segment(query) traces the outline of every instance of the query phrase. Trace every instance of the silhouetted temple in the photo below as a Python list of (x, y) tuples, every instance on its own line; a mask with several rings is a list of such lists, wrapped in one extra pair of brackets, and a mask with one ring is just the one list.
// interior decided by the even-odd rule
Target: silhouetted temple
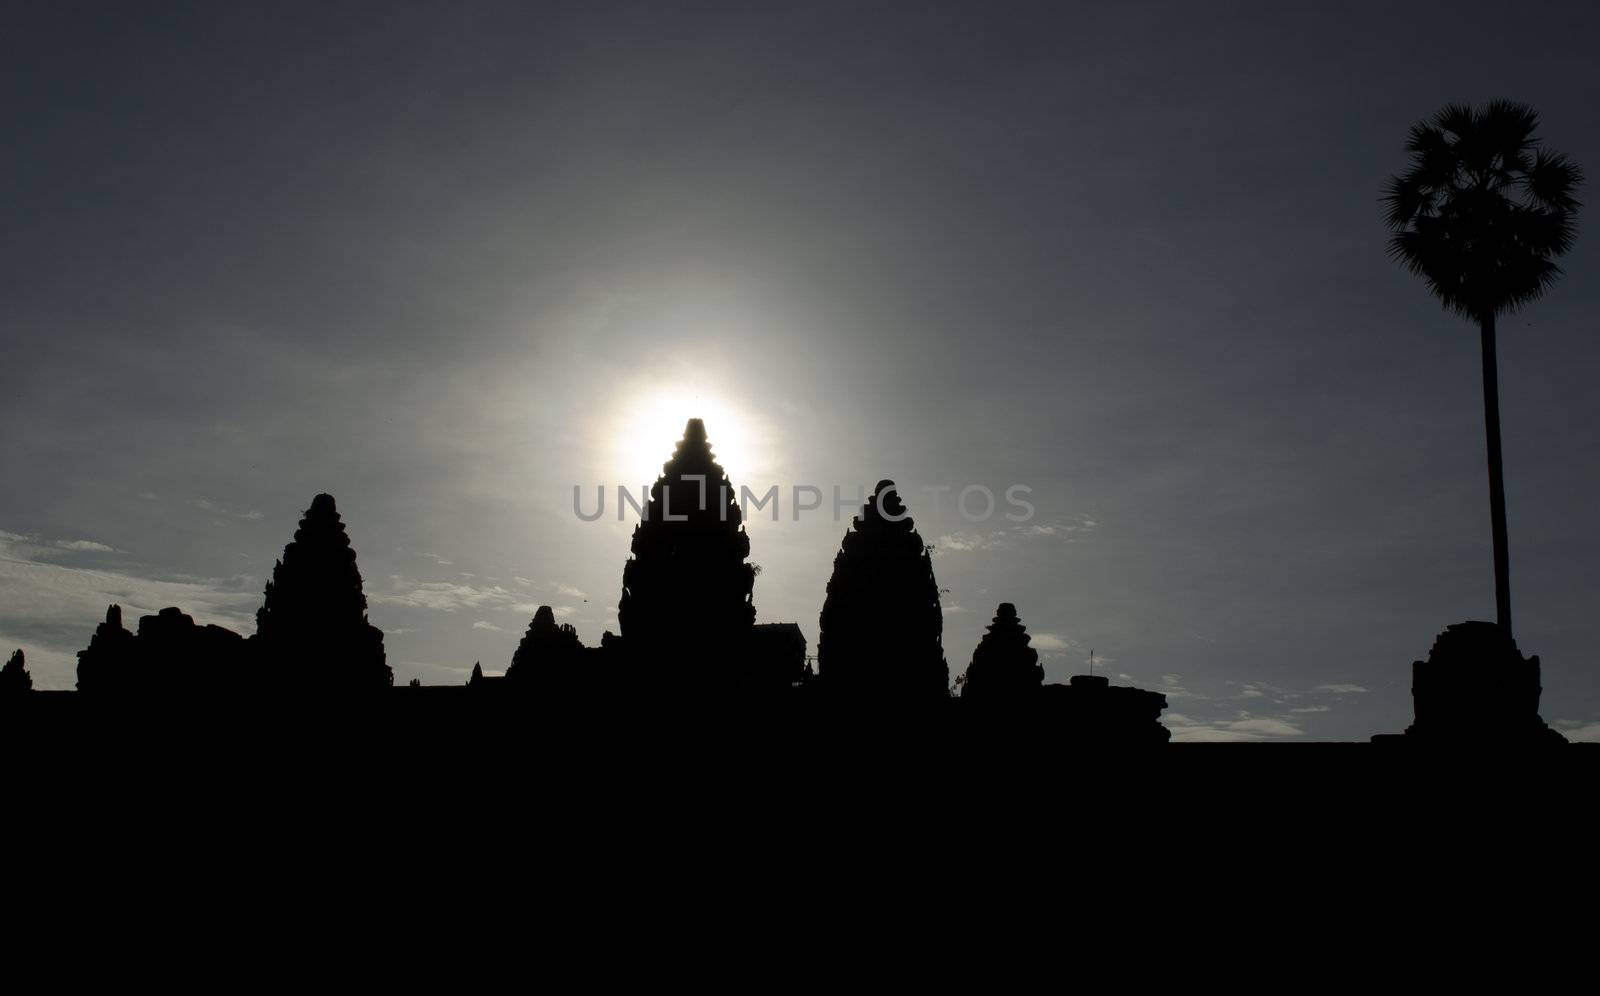
[(123, 627), (120, 605), (108, 606), (104, 621), (98, 625), (87, 648), (78, 652), (77, 676), (76, 687), (80, 692), (98, 694), (123, 692), (132, 688), (136, 683), (127, 663), (131, 659), (133, 635)]
[(291, 667), (323, 687), (337, 691), (355, 691), (392, 686), (393, 676), (385, 656), (382, 631), (368, 623), (366, 602), (356, 558), (331, 494), (318, 494), (306, 512), (266, 586), (264, 603), (257, 615), (257, 631), (252, 641), (262, 661)]
[(124, 628), (120, 606), (112, 605), (86, 648), (78, 653), (77, 689), (96, 698), (134, 695), (190, 698), (221, 694), (265, 697), (298, 694), (303, 682), (323, 693), (389, 688), (393, 674), (384, 659), (383, 636), (366, 618), (366, 603), (356, 559), (331, 495), (316, 496), (265, 587), (264, 602), (257, 614), (257, 633), (249, 639), (217, 625), (199, 626), (176, 606), (140, 618), (136, 635)]
[(507, 675), (491, 676), (485, 674), (481, 665), (481, 661), (477, 661), (474, 665), (466, 683), (467, 687), (478, 693), (482, 693), (497, 689), (505, 683)]
[(1066, 685), (1053, 683), (1044, 685), (1039, 690), (1044, 720), (1060, 739), (1129, 744), (1166, 743), (1172, 734), (1160, 721), (1161, 712), (1167, 707), (1165, 696), (1160, 693), (1127, 686), (1112, 686), (1104, 675), (1074, 675)]
[(916, 701), (948, 697), (949, 676), (942, 645), (942, 611), (929, 553), (890, 480), (883, 480), (846, 533), (835, 561), (820, 619), (817, 673), (824, 693), (840, 699)]
[(961, 701), (977, 710), (976, 720), (1011, 725), (1027, 723), (1046, 738), (1128, 744), (1165, 743), (1171, 732), (1159, 722), (1167, 703), (1163, 694), (1125, 686), (1114, 686), (1102, 675), (1074, 675), (1068, 684), (1044, 684), (1044, 670), (1013, 604), (1003, 602), (974, 652), (969, 667), (959, 683)]
[[(506, 671), (506, 680), (519, 687), (554, 695), (570, 695), (585, 692), (583, 668), (585, 663), (585, 650), (574, 627), (569, 624), (556, 624), (551, 606), (539, 606)], [(481, 669), (474, 673), (481, 677)]]
[(1043, 668), (1038, 662), (1038, 652), (1029, 645), (1031, 641), (1012, 603), (1001, 603), (994, 618), (973, 654), (971, 662), (960, 684), (961, 697), (977, 700), (1004, 699), (1017, 699), (1037, 694), (1044, 678)]
[(17, 649), (0, 671), (0, 699), (30, 691), (32, 687), (32, 678), (25, 666), (25, 655), (21, 649)]
[(164, 608), (154, 615), (140, 617), (136, 635), (123, 628), (120, 606), (111, 605), (87, 648), (78, 654), (78, 689), (86, 694), (194, 697), (217, 693), (260, 692), (259, 673), (252, 665), (243, 636), (216, 625), (197, 626), (192, 618), (175, 607)]
[[(572, 625), (558, 622), (552, 607), (539, 605), (503, 676), (489, 676), (477, 662), (465, 684), (393, 688), (380, 631), (370, 623), (355, 554), (331, 495), (316, 496), (266, 586), (255, 635), (247, 639), (219, 626), (200, 626), (176, 607), (141, 617), (136, 633), (127, 631), (115, 604), (78, 658), (81, 699), (113, 703), (120, 698), (180, 700), (185, 709), (203, 699), (229, 702), (218, 718), (245, 714), (260, 703), (269, 719), (297, 701), (311, 708), (323, 699), (385, 701), (421, 722), (513, 729), (524, 705), (536, 704), (543, 722), (556, 721), (572, 705), (591, 718), (621, 708), (635, 720), (676, 722), (677, 707), (755, 697), (790, 703), (832, 702), (865, 707), (857, 716), (874, 729), (894, 729), (900, 720), (941, 724), (976, 715), (1007, 723), (1044, 740), (1092, 738), (1131, 743), (1164, 741), (1163, 696), (1131, 688), (1111, 688), (1103, 678), (1075, 677), (1069, 685), (1045, 685), (1037, 654), (1013, 604), (1002, 602), (961, 681), (964, 711), (950, 700), (939, 594), (929, 553), (891, 482), (883, 480), (844, 536), (826, 592), (815, 675), (802, 630), (794, 623), (755, 624), (750, 546), (731, 484), (711, 452), (703, 422), (693, 418), (656, 484), (625, 563), (619, 615), (623, 636), (606, 632), (598, 648), (586, 648)], [(25, 690), (28, 680), (20, 650), (0, 674), (0, 692)]]
[(751, 549), (735, 491), (722, 467), (716, 462), (701, 418), (688, 419), (682, 440), (651, 489), (649, 502), (632, 538), (630, 559), (625, 564), (618, 616), (630, 679), (649, 687), (671, 687), (693, 695), (696, 688), (732, 689), (750, 680), (742, 671), (755, 614), (752, 597), (755, 569), (746, 562)]
[(1492, 622), (1469, 621), (1449, 626), (1437, 637), (1426, 661), (1413, 661), (1412, 691), (1415, 719), (1402, 735), (1380, 735), (1373, 740), (1458, 744), (1564, 743), (1566, 738), (1546, 725), (1538, 713), (1542, 690), (1539, 657), (1525, 658), (1502, 627)]

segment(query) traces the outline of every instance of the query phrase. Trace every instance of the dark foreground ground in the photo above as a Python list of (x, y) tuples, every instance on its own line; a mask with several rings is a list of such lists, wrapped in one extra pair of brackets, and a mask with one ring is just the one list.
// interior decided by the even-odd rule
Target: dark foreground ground
[[(1307, 978), (1351, 965), (1348, 948), (1375, 960), (1358, 985), (1412, 971), (1397, 961), (1479, 965), (1477, 946), (1519, 963), (1552, 946), (1570, 951), (1592, 932), (1600, 748), (1425, 750), (1375, 744), (1125, 744), (1083, 741), (1047, 724), (1011, 719), (784, 708), (717, 710), (663, 702), (607, 709), (467, 702), (415, 708), (362, 704), (104, 707), (68, 698), (0, 717), (6, 905), (41, 936), (67, 947), (51, 964), (75, 972), (96, 962), (106, 936), (138, 939), (136, 953), (110, 963), (170, 978), (202, 953), (230, 977), (261, 979), (336, 954), (413, 973), (416, 956), (443, 956), (452, 967), (439, 983), (457, 990), (491, 950), (534, 980), (640, 973), (654, 979), (725, 979), (755, 990), (822, 968), (818, 958), (889, 961), (889, 980), (967, 973), (988, 992), (1025, 958), (1054, 967), (1016, 976), (1016, 986), (1080, 971), (1151, 983), (1238, 978), (1269, 948)], [(18, 935), (8, 935), (12, 965), (43, 957)], [(816, 984), (833, 985), (861, 970), (838, 966)]]
[(835, 708), (821, 702), (716, 704), (635, 700), (613, 704), (543, 702), (505, 697), (408, 695), (397, 689), (393, 696), (357, 701), (244, 700), (97, 702), (73, 693), (34, 693), (26, 706), (0, 709), (0, 742), (9, 783), (96, 784), (112, 791), (138, 784), (223, 792), (245, 781), (335, 794), (425, 785), (431, 791), (484, 790), (483, 801), (608, 788), (653, 795), (680, 786), (761, 796), (803, 791), (856, 792), (869, 804), (899, 792), (932, 799), (996, 792), (1018, 802), (1052, 805), (1087, 792), (1124, 796), (1140, 805), (1204, 797), (1216, 803), (1271, 796), (1310, 805), (1387, 800), (1400, 807), (1476, 794), (1550, 790), (1556, 798), (1588, 803), (1600, 787), (1600, 745), (1574, 744), (1514, 748), (1487, 741), (1450, 748), (1404, 742), (1181, 744), (1151, 741), (1146, 729), (1086, 731), (1047, 711)]

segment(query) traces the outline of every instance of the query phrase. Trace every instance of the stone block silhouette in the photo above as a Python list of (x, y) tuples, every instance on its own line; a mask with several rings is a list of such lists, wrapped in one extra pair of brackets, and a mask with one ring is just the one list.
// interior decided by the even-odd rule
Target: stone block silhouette
[(1542, 690), (1539, 657), (1523, 657), (1515, 642), (1498, 623), (1469, 621), (1448, 626), (1437, 638), (1426, 660), (1414, 661), (1412, 687), (1414, 719), (1403, 735), (1409, 741), (1458, 744), (1563, 743), (1565, 738), (1547, 726), (1538, 713)]

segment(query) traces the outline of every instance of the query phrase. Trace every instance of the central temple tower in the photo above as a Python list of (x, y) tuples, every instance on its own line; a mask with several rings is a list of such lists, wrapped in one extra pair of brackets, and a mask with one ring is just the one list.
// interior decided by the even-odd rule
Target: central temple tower
[(733, 486), (712, 452), (702, 419), (689, 419), (674, 453), (651, 488), (643, 519), (634, 530), (618, 613), (624, 649), (638, 677), (650, 686), (665, 681), (690, 691), (701, 685), (726, 689), (738, 683), (740, 661), (747, 650), (755, 613), (752, 597), (755, 568), (746, 562), (751, 548)]

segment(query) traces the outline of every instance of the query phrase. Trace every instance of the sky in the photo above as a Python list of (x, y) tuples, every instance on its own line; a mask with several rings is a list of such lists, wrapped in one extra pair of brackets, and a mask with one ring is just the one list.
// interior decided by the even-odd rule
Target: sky
[[(133, 619), (167, 605), (249, 635), (267, 575), (317, 492), (337, 496), (397, 682), (452, 683), (505, 668), (537, 605), (548, 604), (591, 645), (612, 628), (633, 522), (615, 519), (615, 487), (651, 480), (694, 414), (738, 486), (783, 488), (782, 518), (750, 521), (758, 622), (797, 621), (814, 648), (825, 586), (849, 513), (833, 518), (830, 493), (894, 478), (936, 560), (952, 676), (960, 673), (1000, 601), (1015, 602), (1053, 681), (1086, 669), (1166, 694), (1174, 739), (1346, 740), (1407, 726), (1411, 667), (1448, 623), (1494, 617), (1477, 333), (1386, 257), (1379, 198), (1412, 123), (1450, 101), (1523, 100), (1540, 109), (1544, 140), (1600, 174), (1600, 16), (1581, 5), (1365, 4), (187, 4), (19, 5), (0, 39), (0, 217), (0, 648), (23, 647), (37, 687), (72, 688), (75, 659), (112, 601)], [(1499, 350), (1516, 637), (1543, 665), (1542, 716), (1573, 738), (1600, 739), (1599, 344), (1593, 334), (1600, 250), (1585, 218), (1551, 294), (1502, 324)], [(988, 522), (967, 521), (955, 496), (980, 484), (1000, 499)], [(572, 489), (604, 486), (608, 515), (580, 522)], [(825, 508), (792, 519), (795, 484), (823, 488)], [(1031, 520), (1004, 520), (1010, 486), (1027, 486)]]

